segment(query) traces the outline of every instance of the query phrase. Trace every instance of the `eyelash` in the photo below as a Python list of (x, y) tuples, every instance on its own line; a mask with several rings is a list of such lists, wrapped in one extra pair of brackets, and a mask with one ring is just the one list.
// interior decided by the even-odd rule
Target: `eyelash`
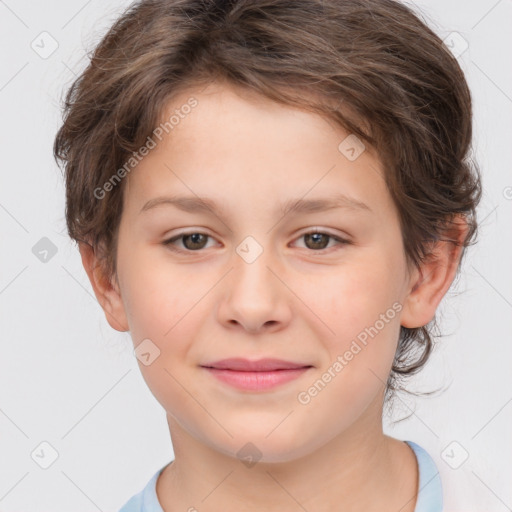
[[(163, 245), (169, 247), (172, 251), (180, 253), (198, 253), (202, 251), (202, 249), (195, 250), (183, 249), (179, 249), (175, 246), (172, 246), (174, 242), (179, 240), (186, 236), (194, 234), (199, 234), (204, 235), (210, 239), (213, 238), (211, 235), (198, 231), (190, 231), (181, 233), (169, 239), (162, 242)], [(338, 246), (349, 245), (353, 242), (334, 235), (330, 233), (321, 231), (310, 231), (302, 234), (297, 238), (299, 239), (305, 237), (306, 235), (317, 234), (325, 235), (334, 240), (338, 243)], [(333, 247), (317, 250), (311, 249), (309, 250), (315, 253), (323, 253), (324, 251), (328, 251)]]

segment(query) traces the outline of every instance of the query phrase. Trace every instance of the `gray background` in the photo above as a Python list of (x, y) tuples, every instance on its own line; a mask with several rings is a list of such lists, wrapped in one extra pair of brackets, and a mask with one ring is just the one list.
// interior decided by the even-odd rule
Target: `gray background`
[[(0, 370), (0, 511), (69, 511), (116, 510), (146, 483), (156, 470), (173, 458), (164, 412), (148, 390), (136, 364), (129, 335), (111, 330), (94, 296), (76, 249), (65, 232), (63, 180), (51, 154), (54, 135), (59, 125), (61, 93), (87, 64), (87, 55), (128, 2), (91, 0), (55, 0), (40, 2), (0, 1), (0, 49), (1, 163), (0, 214), (2, 249), (0, 280), (1, 341)], [(511, 337), (512, 317), (512, 133), (511, 0), (436, 0), (416, 3), (433, 29), (460, 53), (466, 43), (469, 47), (458, 57), (467, 77), (475, 101), (475, 149), (483, 174), (484, 196), (479, 209), (480, 241), (466, 256), (461, 277), (443, 301), (439, 314), (445, 335), (426, 369), (414, 381), (413, 390), (446, 389), (432, 398), (399, 398), (393, 419), (410, 416), (393, 427), (386, 417), (385, 431), (398, 438), (415, 441), (427, 449), (439, 466), (446, 493), (446, 510), (503, 511), (512, 509), (512, 435)], [(59, 457), (46, 469), (40, 466), (51, 463), (52, 449)]]

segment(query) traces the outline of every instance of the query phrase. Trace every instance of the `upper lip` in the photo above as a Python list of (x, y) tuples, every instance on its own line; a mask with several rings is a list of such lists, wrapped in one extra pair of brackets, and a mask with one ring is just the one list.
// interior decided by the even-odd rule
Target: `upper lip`
[(255, 372), (260, 371), (270, 371), (303, 368), (313, 366), (308, 364), (294, 362), (276, 359), (268, 358), (256, 360), (249, 360), (242, 358), (229, 358), (201, 365), (201, 366), (219, 369), (239, 371), (251, 371)]

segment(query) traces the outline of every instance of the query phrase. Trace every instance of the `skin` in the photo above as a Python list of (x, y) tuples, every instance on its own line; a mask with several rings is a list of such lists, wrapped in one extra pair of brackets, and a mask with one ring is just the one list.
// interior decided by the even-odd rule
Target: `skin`
[[(132, 171), (127, 179), (118, 241), (117, 280), (106, 278), (91, 246), (80, 244), (81, 258), (108, 321), (115, 330), (130, 331), (135, 347), (148, 337), (161, 353), (150, 365), (138, 364), (151, 391), (165, 409), (176, 458), (158, 478), (157, 493), (164, 511), (262, 511), (379, 511), (414, 511), (418, 481), (416, 457), (407, 444), (383, 434), (381, 420), (385, 387), (397, 345), (400, 326), (417, 327), (427, 324), (453, 281), (461, 248), (441, 241), (434, 247), (431, 259), (420, 269), (410, 269), (406, 262), (397, 211), (384, 182), (382, 165), (369, 147), (354, 161), (349, 161), (337, 148), (348, 133), (318, 115), (275, 103), (226, 84), (213, 83), (203, 90), (191, 90), (169, 103), (165, 118), (193, 94), (199, 103)], [(198, 365), (229, 357), (259, 358), (271, 357), (313, 365), (301, 377), (266, 392), (239, 391), (221, 382)], [(359, 333), (374, 323), (397, 302), (402, 308), (307, 405), (297, 401), (298, 393), (308, 389), (350, 346)], [(281, 215), (279, 205), (290, 198), (324, 198), (339, 190), (368, 205), (372, 211), (341, 208), (321, 212)], [(140, 213), (147, 200), (171, 194), (208, 197), (222, 207), (224, 214), (184, 212), (167, 203)], [(235, 250), (248, 235), (255, 239), (263, 251), (253, 263), (247, 263)], [(261, 453), (261, 459), (251, 468), (242, 463), (236, 453), (250, 441)], [(163, 242), (185, 231), (210, 235), (198, 241), (179, 239), (173, 245), (185, 252), (174, 252)], [(316, 230), (351, 241), (341, 245), (331, 238), (311, 239), (303, 235)], [(463, 238), (467, 227), (461, 219), (454, 237)]]

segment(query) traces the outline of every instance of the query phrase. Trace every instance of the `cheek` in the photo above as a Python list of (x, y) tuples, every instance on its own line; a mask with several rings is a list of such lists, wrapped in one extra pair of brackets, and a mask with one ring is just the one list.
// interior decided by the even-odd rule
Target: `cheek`
[(312, 305), (311, 309), (317, 314), (327, 328), (322, 330), (324, 343), (332, 364), (341, 355), (346, 362), (346, 367), (354, 368), (354, 376), (360, 375), (360, 369), (364, 368), (367, 373), (369, 367), (385, 381), (395, 353), (400, 329), (400, 312), (402, 308), (398, 277), (391, 272), (383, 257), (380, 261), (360, 258), (358, 264), (347, 266), (322, 280), (321, 293), (312, 294), (304, 288), (301, 292)]
[[(185, 399), (183, 389), (179, 383), (183, 380), (180, 372), (186, 364), (191, 346), (201, 322), (197, 315), (205, 314), (203, 310), (208, 301), (200, 301), (211, 286), (202, 279), (192, 279), (178, 266), (165, 265), (165, 260), (150, 257), (152, 251), (134, 250), (120, 259), (119, 270), (124, 306), (129, 320), (130, 332), (136, 353), (150, 353), (149, 357), (137, 357), (141, 374), (157, 400), (168, 410), (180, 407), (180, 403)], [(189, 382), (187, 389), (193, 392), (193, 386)], [(168, 403), (171, 398), (174, 404)]]
[(119, 270), (123, 284), (122, 291), (125, 308), (130, 323), (131, 333), (135, 343), (145, 338), (154, 338), (157, 342), (164, 343), (166, 339), (174, 336), (175, 329), (204, 294), (205, 290), (204, 280), (189, 279), (184, 271), (179, 267), (165, 264), (165, 259), (151, 257), (152, 252), (159, 253), (154, 248), (148, 251), (134, 250), (128, 255), (119, 266)]
[[(399, 313), (401, 307), (398, 290), (383, 267), (363, 266), (357, 269), (353, 267), (328, 280), (322, 294), (318, 294), (312, 309), (319, 314), (323, 322), (317, 333), (327, 353), (317, 375), (300, 390), (299, 407), (308, 418), (308, 427), (326, 430), (326, 436), (333, 435), (346, 428), (370, 406), (380, 400), (378, 397), (385, 387), (395, 355), (400, 328)], [(322, 419), (336, 411), (330, 421), (322, 425)], [(328, 330), (323, 326), (328, 325)]]

